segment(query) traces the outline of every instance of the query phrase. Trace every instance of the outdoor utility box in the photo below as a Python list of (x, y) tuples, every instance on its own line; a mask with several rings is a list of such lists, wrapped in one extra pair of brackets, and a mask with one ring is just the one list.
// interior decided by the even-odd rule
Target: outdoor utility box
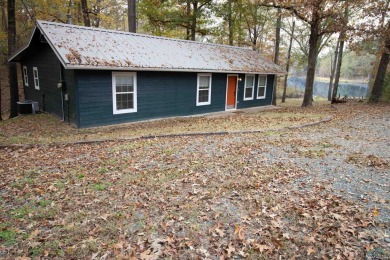
[(17, 110), (18, 114), (22, 114), (20, 115), (26, 114), (30, 114), (34, 113), (34, 114), (38, 112), (39, 111), (39, 107), (38, 102), (33, 101), (29, 100), (24, 100), (26, 101), (21, 101), (17, 102)]
[(32, 110), (33, 114), (37, 114), (35, 113), (39, 112), (39, 103), (35, 101), (32, 101)]
[(18, 114), (32, 114), (32, 103), (28, 101), (20, 101), (18, 102), (17, 103), (17, 110)]

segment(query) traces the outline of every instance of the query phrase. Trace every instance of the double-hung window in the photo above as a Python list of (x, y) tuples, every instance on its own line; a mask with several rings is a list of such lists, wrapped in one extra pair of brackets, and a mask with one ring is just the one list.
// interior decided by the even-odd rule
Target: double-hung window
[(196, 105), (198, 106), (207, 105), (211, 104), (211, 74), (201, 73), (198, 74), (197, 86), (197, 90)]
[(257, 99), (264, 99), (266, 95), (266, 90), (267, 76), (265, 75), (259, 75), (258, 78), (258, 82), (257, 95)]
[(246, 75), (245, 78), (245, 83), (244, 96), (244, 100), (253, 100), (254, 95), (254, 91), (255, 75)]
[(27, 66), (23, 66), (23, 77), (25, 86), (29, 86), (28, 81), (28, 75)]
[(113, 114), (119, 114), (126, 113), (137, 112), (137, 86), (136, 73), (122, 72), (113, 72), (112, 77), (112, 82), (113, 104)]
[(39, 80), (38, 69), (37, 67), (33, 67), (33, 71), (34, 83), (35, 89), (39, 90), (40, 89)]

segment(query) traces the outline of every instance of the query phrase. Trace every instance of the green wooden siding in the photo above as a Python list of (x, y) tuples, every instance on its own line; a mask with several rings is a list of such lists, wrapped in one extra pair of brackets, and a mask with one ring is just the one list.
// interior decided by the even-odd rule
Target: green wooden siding
[[(61, 65), (56, 56), (48, 44), (39, 42), (34, 45), (35, 52), (29, 52), (29, 55), (23, 59), (22, 66), (27, 66), (28, 76), (28, 80), (29, 86), (24, 86), (25, 98), (28, 100), (38, 101), (40, 109), (53, 114), (63, 119), (62, 99), (61, 101), (62, 95), (69, 93), (69, 102), (64, 102), (64, 106), (65, 120), (69, 120), (71, 123), (76, 124), (76, 109), (75, 88), (73, 71), (65, 71), (64, 69), (62, 74), (66, 84), (66, 89), (63, 91), (57, 88), (57, 83), (60, 81)], [(33, 73), (33, 67), (38, 67), (39, 85), (39, 90), (35, 89)]]
[(197, 73), (169, 72), (137, 72), (137, 112), (124, 114), (113, 114), (112, 93), (112, 72), (108, 71), (76, 71), (78, 88), (79, 102), (80, 127), (87, 127), (120, 123), (166, 117), (191, 115), (225, 110), (226, 86), (226, 74), (212, 74), (211, 104), (203, 106), (196, 106), (197, 77)]
[[(112, 85), (112, 71), (98, 71), (84, 70), (82, 71), (75, 71), (78, 100), (79, 121), (78, 123), (79, 127), (90, 127), (151, 119), (176, 116), (185, 116), (220, 111), (224, 111), (226, 103), (226, 90), (227, 74), (223, 73), (212, 73), (211, 105), (196, 106), (197, 77), (197, 73), (173, 72), (153, 72), (149, 71), (137, 72), (137, 112), (122, 114), (113, 114)], [(274, 75), (269, 75), (267, 79), (266, 99), (256, 99), (249, 101), (243, 101), (244, 80), (240, 81), (238, 87), (237, 108), (242, 108), (266, 105), (271, 104), (273, 83)], [(239, 75), (242, 79), (246, 78), (244, 74)], [(258, 90), (255, 86), (255, 98)], [(258, 77), (256, 75), (256, 87)]]
[(257, 99), (257, 93), (258, 75), (255, 76), (254, 95), (254, 96), (253, 100), (245, 100), (244, 102), (244, 93), (245, 85), (244, 87), (245, 81), (245, 75), (243, 74), (239, 76), (243, 79), (239, 83), (238, 98), (239, 104), (238, 102), (237, 107), (238, 109), (245, 108), (261, 106), (270, 105), (272, 104), (273, 87), (275, 75), (268, 75), (267, 77), (266, 90), (266, 95), (264, 99)]

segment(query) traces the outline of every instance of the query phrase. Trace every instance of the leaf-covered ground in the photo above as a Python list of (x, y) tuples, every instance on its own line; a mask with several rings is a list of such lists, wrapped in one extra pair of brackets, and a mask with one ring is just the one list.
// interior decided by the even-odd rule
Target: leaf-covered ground
[[(28, 257), (33, 258), (90, 258), (97, 259), (120, 258), (158, 259), (165, 258), (182, 259), (197, 258), (304, 259), (308, 258), (341, 259), (389, 259), (389, 202), (390, 142), (389, 137), (390, 107), (385, 105), (343, 104), (334, 107), (326, 106), (310, 108), (285, 108), (272, 112), (279, 115), (310, 114), (333, 115), (332, 121), (311, 127), (246, 134), (237, 134), (171, 137), (81, 144), (43, 145), (4, 148), (0, 150), (0, 258)], [(219, 128), (211, 123), (203, 132), (209, 132)]]
[(43, 144), (97, 140), (133, 138), (143, 136), (190, 133), (197, 133), (223, 131), (260, 130), (293, 126), (320, 120), (326, 116), (321, 111), (317, 111), (312, 113), (297, 112), (291, 113), (285, 111), (282, 113), (276, 110), (269, 111), (261, 108), (259, 109), (247, 109), (229, 113), (225, 112), (221, 113), (214, 113), (202, 116), (174, 118), (110, 126), (85, 129), (77, 129), (64, 123), (59, 119), (47, 114), (40, 114), (24, 116), (0, 122), (0, 145), (13, 144)]

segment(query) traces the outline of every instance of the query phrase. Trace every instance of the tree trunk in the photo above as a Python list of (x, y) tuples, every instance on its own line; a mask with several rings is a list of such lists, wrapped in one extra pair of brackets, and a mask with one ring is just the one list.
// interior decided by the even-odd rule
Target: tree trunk
[(227, 5), (228, 3), (228, 24), (229, 36), (228, 34), (229, 40), (229, 45), (232, 46), (233, 46), (233, 29), (232, 12), (232, 0), (228, 0)]
[(291, 56), (292, 43), (294, 34), (295, 26), (295, 19), (293, 22), (292, 28), (292, 32), (291, 34), (289, 46), (288, 53), (286, 68), (286, 71), (287, 73), (285, 77), (283, 93), (282, 99), (282, 103), (285, 103), (286, 95), (287, 84), (289, 68)]
[(191, 16), (191, 1), (189, 0), (187, 0), (186, 3), (187, 4), (186, 9), (186, 15), (187, 15), (186, 19), (187, 23), (185, 24), (187, 24), (186, 31), (186, 38), (188, 41), (191, 37), (191, 31), (190, 27), (191, 23), (190, 20), (192, 19)]
[(338, 52), (340, 41), (339, 39), (337, 42), (337, 43), (334, 55), (334, 57), (333, 64), (331, 60), (331, 72), (329, 85), (328, 92), (328, 101), (330, 101), (332, 100), (332, 96), (333, 82), (335, 72), (338, 56)]
[(91, 25), (90, 20), (88, 7), (87, 0), (81, 0), (81, 5), (83, 17), (84, 25), (88, 27), (92, 26)]
[[(384, 50), (383, 50), (376, 75), (372, 91), (370, 97), (370, 103), (376, 103), (380, 101), (382, 95), (384, 82), (388, 65), (389, 64), (390, 56), (390, 36), (387, 34), (385, 42)], [(390, 22), (389, 22), (387, 31), (390, 31)]]
[(100, 5), (103, 0), (96, 0), (96, 2), (94, 10), (95, 16), (93, 24), (96, 28), (99, 28), (100, 27), (101, 17), (100, 19), (99, 15), (101, 11), (101, 9)]
[(335, 103), (337, 96), (339, 81), (340, 78), (342, 61), (344, 44), (345, 32), (346, 31), (342, 31), (340, 35), (340, 37), (339, 42), (340, 40), (338, 55), (336, 71), (335, 80), (333, 88), (332, 99), (331, 104)]
[(3, 32), (7, 32), (7, 21), (6, 14), (5, 9), (6, 11), (5, 2), (4, 0), (0, 0), (1, 16), (2, 17), (1, 24), (1, 29)]
[(136, 32), (136, 0), (128, 0), (128, 20), (129, 32), (137, 33)]
[[(378, 70), (380, 61), (381, 59), (381, 48), (380, 44), (377, 48), (376, 53), (376, 58), (372, 67), (372, 68), (369, 80), (369, 86), (368, 86), (371, 91), (372, 92), (375, 79), (376, 79), (376, 74)], [(382, 15), (380, 21), (380, 28), (385, 28), (385, 25), (386, 15), (389, 13), (384, 10), (388, 10), (388, 9), (390, 5), (390, 0), (387, 0), (384, 8), (383, 9)]]
[(243, 29), (242, 28), (243, 20), (242, 15), (243, 17), (242, 12), (242, 4), (241, 0), (240, 0), (236, 3), (239, 5), (239, 9), (238, 22), (239, 23), (238, 26), (238, 46), (242, 46), (243, 40), (242, 33)]
[(2, 119), (2, 94), (1, 96), (2, 92), (2, 80), (0, 77), (0, 122)]
[[(15, 0), (8, 0), (7, 4), (8, 16), (8, 57), (15, 53), (16, 49), (16, 32), (15, 9)], [(18, 90), (17, 69), (16, 64), (12, 62), (13, 63), (9, 63), (9, 71), (8, 78), (9, 76), (10, 96), (11, 107), (10, 114), (10, 118), (16, 117), (18, 115), (17, 110), (17, 102), (19, 98)]]
[(191, 22), (191, 40), (194, 41), (195, 41), (196, 32), (197, 20), (198, 5), (198, 1), (195, 1), (191, 4), (193, 4), (193, 10)]
[[(278, 16), (276, 26), (276, 33), (275, 44), (274, 63), (277, 64), (279, 63), (279, 55), (280, 39), (281, 21), (281, 10), (282, 9), (278, 8), (277, 15)], [(273, 92), (272, 105), (275, 105), (276, 107), (276, 97), (277, 81), (277, 77), (275, 77)]]
[[(7, 22), (5, 8), (5, 2), (4, 0), (0, 0), (1, 16), (1, 31), (6, 33), (7, 31)], [(2, 88), (3, 78), (0, 77), (0, 122), (2, 119)], [(0, 60), (0, 63), (3, 63), (3, 60)], [(1, 74), (1, 70), (0, 72)]]
[(317, 21), (318, 22), (313, 22), (310, 26), (309, 48), (308, 63), (307, 73), (306, 80), (304, 96), (302, 107), (305, 107), (312, 106), (313, 96), (313, 88), (315, 76), (315, 72), (318, 52), (317, 51), (319, 38), (319, 22)]

